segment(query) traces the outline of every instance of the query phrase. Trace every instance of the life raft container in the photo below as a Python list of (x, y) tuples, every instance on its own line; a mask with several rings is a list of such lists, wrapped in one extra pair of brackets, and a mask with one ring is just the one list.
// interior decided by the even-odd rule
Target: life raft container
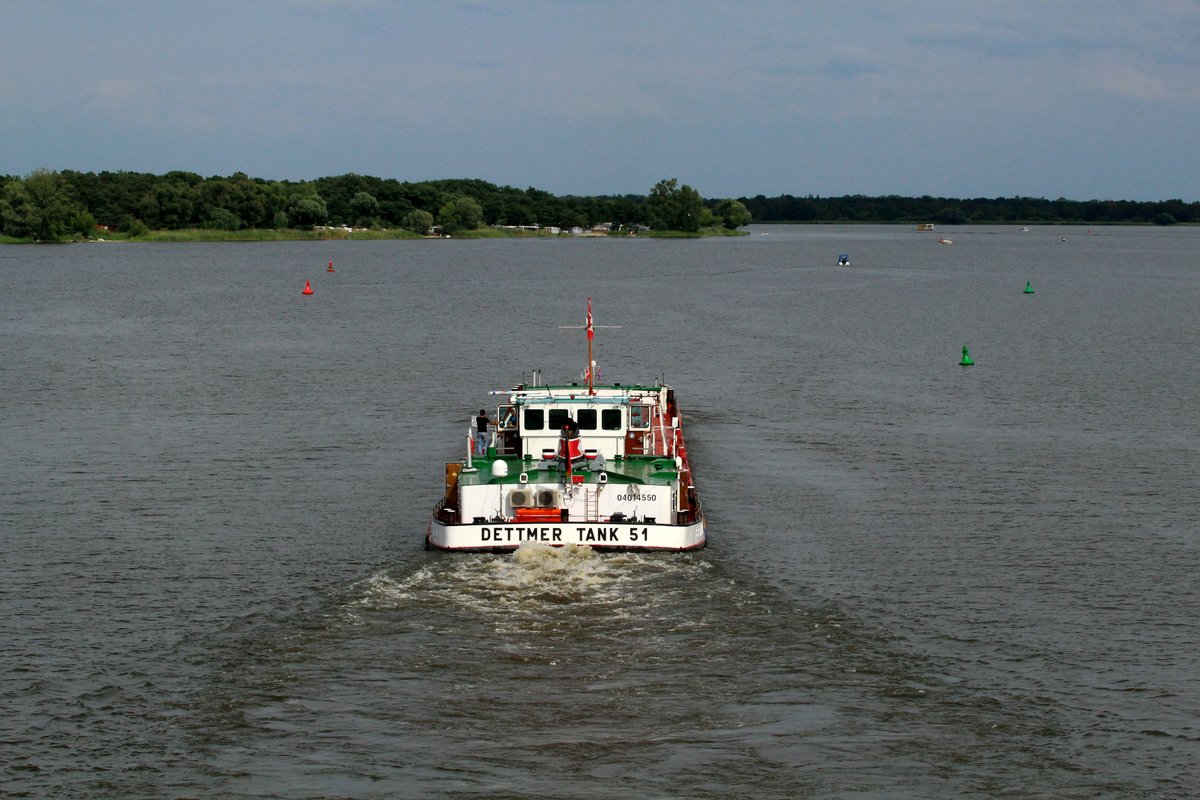
[(519, 522), (558, 522), (562, 520), (562, 511), (558, 508), (542, 508), (523, 507), (514, 509), (514, 521)]

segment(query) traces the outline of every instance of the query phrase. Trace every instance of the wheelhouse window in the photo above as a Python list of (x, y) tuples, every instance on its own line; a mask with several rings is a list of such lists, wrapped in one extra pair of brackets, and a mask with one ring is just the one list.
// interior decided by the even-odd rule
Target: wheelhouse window
[(580, 430), (593, 431), (597, 429), (597, 410), (593, 408), (586, 408), (584, 409), (579, 409), (576, 414), (576, 421)]
[(621, 409), (617, 408), (612, 409), (603, 409), (601, 412), (601, 425), (603, 430), (614, 431), (622, 430), (622, 416)]
[(570, 418), (570, 414), (568, 409), (549, 409), (549, 427), (554, 430), (560, 430), (567, 422)]
[(524, 412), (523, 426), (526, 431), (541, 430), (545, 428), (544, 409), (538, 409), (526, 408)]
[(649, 430), (651, 417), (649, 405), (639, 404), (630, 405), (630, 420), (629, 427), (633, 430)]

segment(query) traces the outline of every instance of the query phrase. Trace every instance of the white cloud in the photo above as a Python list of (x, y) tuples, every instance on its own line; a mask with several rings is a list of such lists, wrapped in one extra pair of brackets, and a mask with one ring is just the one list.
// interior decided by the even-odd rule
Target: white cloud
[(1107, 95), (1122, 100), (1148, 104), (1157, 104), (1167, 102), (1173, 99), (1173, 94), (1160, 79), (1133, 65), (1121, 63), (1103, 63), (1093, 66), (1085, 79), (1092, 87)]

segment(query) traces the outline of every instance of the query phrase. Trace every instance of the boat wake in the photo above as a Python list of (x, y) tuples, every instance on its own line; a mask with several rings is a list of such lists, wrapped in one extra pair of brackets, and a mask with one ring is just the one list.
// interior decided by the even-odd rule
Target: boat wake
[[(794, 796), (812, 792), (811, 775), (823, 771), (834, 784), (853, 773), (856, 786), (912, 796), (943, 796), (961, 788), (923, 768), (929, 758), (1020, 765), (1051, 780), (1074, 772), (1069, 746), (1047, 747), (1047, 737), (1065, 739), (1050, 715), (984, 697), (945, 678), (945, 665), (911, 652), (889, 632), (856, 618), (820, 596), (797, 597), (706, 560), (703, 554), (606, 553), (583, 546), (557, 548), (528, 543), (505, 554), (426, 555), (346, 586), (334, 595), (319, 624), (236, 651), (247, 666), (223, 670), (212, 716), (224, 728), (231, 713), (278, 749), (282, 738), (300, 752), (314, 737), (387, 752), (389, 766), (370, 768), (412, 782), (415, 766), (424, 796), (450, 796), (466, 785), (486, 787), (523, 780), (540, 796), (639, 796), (644, 794), (701, 796)], [(283, 771), (297, 790), (329, 780), (328, 763), (297, 758)], [(236, 745), (217, 753), (230, 774), (248, 774), (258, 766), (241, 728)], [(594, 794), (598, 754), (621, 770), (610, 794)], [(889, 758), (913, 765), (911, 770), (880, 774), (876, 765)], [(1017, 778), (1003, 771), (984, 779), (1002, 785)], [(446, 772), (445, 753), (465, 754)]]
[(525, 542), (515, 552), (513, 558), (493, 562), (494, 579), (498, 587), (525, 592), (531, 592), (550, 602), (571, 602), (585, 599), (591, 589), (605, 585), (612, 580), (611, 570), (597, 552), (586, 546), (573, 544), (562, 547), (555, 547), (535, 542)]
[(661, 554), (627, 553), (602, 553), (584, 545), (553, 546), (529, 541), (507, 555), (467, 555), (461, 558), (433, 560), (404, 577), (395, 577), (387, 572), (377, 573), (351, 587), (341, 607), (353, 617), (403, 609), (417, 613), (428, 611), (442, 615), (513, 620), (537, 618), (570, 610), (574, 621), (591, 616), (626, 617), (630, 605), (629, 596), (639, 596), (638, 608), (644, 613), (651, 607), (666, 604), (674, 593), (666, 587), (684, 588), (713, 569), (708, 561), (690, 555), (663, 559)]

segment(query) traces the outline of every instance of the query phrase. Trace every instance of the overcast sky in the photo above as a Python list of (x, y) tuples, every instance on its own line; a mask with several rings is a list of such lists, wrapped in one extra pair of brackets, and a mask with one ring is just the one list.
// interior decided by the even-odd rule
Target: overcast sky
[(1025, 196), (1075, 199), (1200, 200), (1200, 0), (856, 2), (852, 0), (632, 2), (389, 2), (385, 0), (113, 0), (0, 0), (0, 174), (24, 175), (35, 169), (166, 171), (302, 180), (351, 172), (409, 181), (466, 177), (562, 195), (646, 194), (658, 180), (674, 176), (705, 196), (886, 194), (967, 197)]

